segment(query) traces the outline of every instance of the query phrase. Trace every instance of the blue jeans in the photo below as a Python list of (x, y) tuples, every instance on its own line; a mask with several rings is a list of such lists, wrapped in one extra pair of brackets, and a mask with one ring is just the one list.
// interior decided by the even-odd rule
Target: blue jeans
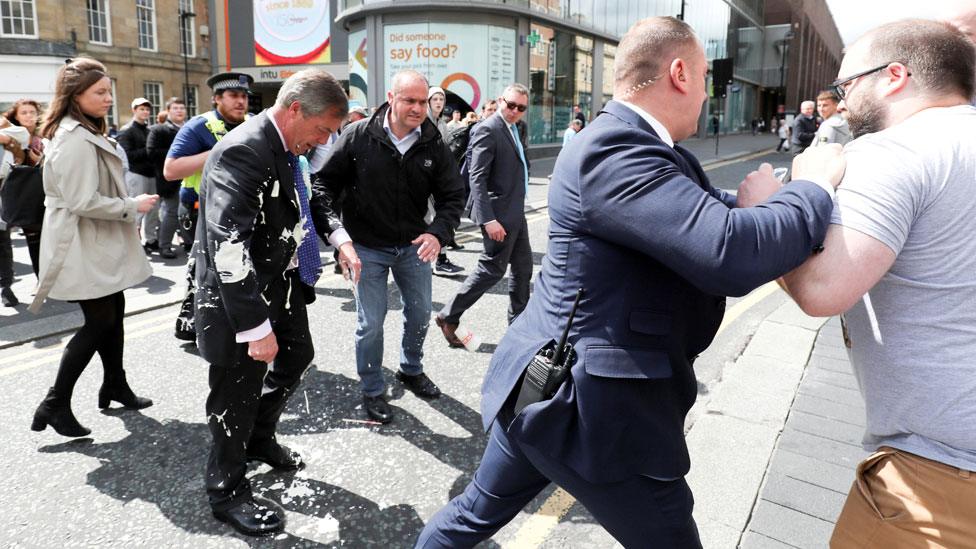
[(422, 262), (417, 255), (418, 245), (395, 247), (372, 248), (353, 243), (362, 264), (362, 272), (357, 288), (357, 328), (355, 336), (357, 371), (360, 377), (364, 394), (372, 397), (385, 392), (385, 383), (382, 372), (383, 348), (383, 327), (387, 309), (387, 283), (390, 270), (401, 295), (401, 303), (403, 307), (403, 333), (401, 346), (400, 369), (406, 375), (416, 375), (422, 373), (423, 346), (431, 316), (431, 298), (432, 268), (430, 264)]

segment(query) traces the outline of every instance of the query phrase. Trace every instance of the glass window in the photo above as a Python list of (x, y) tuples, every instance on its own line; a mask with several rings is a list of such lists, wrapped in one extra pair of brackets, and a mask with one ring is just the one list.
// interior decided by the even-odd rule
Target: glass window
[(187, 111), (187, 118), (197, 115), (197, 86), (184, 86), (184, 100)]
[(37, 38), (37, 31), (34, 0), (0, 0), (0, 36), (13, 37), (22, 37)]
[(86, 6), (89, 42), (97, 44), (111, 45), (111, 32), (110, 19), (109, 0), (87, 0)]
[(162, 108), (163, 86), (161, 82), (144, 82), (143, 89), (144, 87), (143, 96), (151, 103), (151, 116), (150, 120), (153, 124), (156, 118), (156, 117)]
[(614, 87), (614, 62), (616, 54), (616, 46), (608, 44), (604, 44), (603, 74), (602, 95), (602, 102), (601, 107), (612, 99)]
[(118, 99), (116, 91), (116, 78), (110, 78), (111, 86), (111, 92), (113, 99), (113, 103), (106, 116), (108, 127), (115, 126), (117, 130), (118, 118), (117, 111)]
[(138, 47), (143, 50), (156, 51), (156, 25), (154, 0), (136, 0), (136, 8), (138, 28)]
[(179, 4), (180, 38), (180, 54), (189, 57), (195, 56), (195, 14), (193, 10), (193, 4), (192, 0), (180, 0)]
[[(530, 73), (530, 108), (528, 112), (529, 144), (557, 143), (572, 118), (572, 106), (580, 101), (580, 97), (589, 98), (592, 93), (592, 39), (583, 39), (577, 46), (577, 36), (573, 33), (557, 31), (550, 27), (531, 23), (532, 34), (537, 34), (541, 37), (530, 51), (529, 69)], [(589, 109), (588, 104), (583, 104), (584, 109)]]

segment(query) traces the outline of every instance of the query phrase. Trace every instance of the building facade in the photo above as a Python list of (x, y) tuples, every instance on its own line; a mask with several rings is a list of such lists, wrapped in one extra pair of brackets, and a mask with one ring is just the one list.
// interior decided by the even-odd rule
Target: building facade
[(700, 134), (705, 136), (707, 121), (717, 118), (722, 132), (749, 131), (752, 121), (799, 109), (796, 99), (832, 81), (840, 55), (840, 38), (824, 3), (819, 0), (491, 0), (215, 0), (211, 14), (215, 48), (215, 71), (232, 69), (249, 73), (256, 79), (254, 106), (269, 106), (285, 77), (312, 64), (329, 71), (345, 83), (354, 103), (374, 107), (384, 102), (394, 73), (415, 68), (448, 92), (448, 109), (478, 110), (487, 99), (498, 97), (506, 84), (518, 81), (529, 86), (531, 107), (527, 115), (530, 143), (537, 154), (560, 142), (577, 104), (590, 119), (613, 95), (613, 61), (620, 37), (639, 19), (656, 15), (681, 16), (696, 30), (709, 60), (732, 58), (735, 76), (724, 97), (710, 97), (701, 117)]
[(132, 118), (128, 104), (136, 97), (146, 97), (153, 105), (154, 115), (171, 96), (184, 97), (192, 113), (210, 108), (209, 89), (204, 85), (212, 67), (208, 0), (81, 0), (71, 3), (60, 0), (0, 0), (0, 75), (0, 107), (24, 97), (48, 103), (53, 95), (56, 70), (69, 58), (83, 56), (95, 58), (105, 64), (111, 77), (116, 103), (109, 115), (111, 124), (120, 126)]

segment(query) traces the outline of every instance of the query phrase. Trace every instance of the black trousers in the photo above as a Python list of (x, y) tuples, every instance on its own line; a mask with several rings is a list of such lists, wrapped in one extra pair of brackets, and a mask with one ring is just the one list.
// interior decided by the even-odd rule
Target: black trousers
[(458, 292), (438, 314), (448, 323), (457, 324), (464, 312), (468, 309), (503, 277), (510, 264), (512, 273), (509, 289), (510, 304), (508, 314), (509, 323), (524, 310), (529, 299), (531, 278), (533, 265), (527, 223), (523, 215), (518, 226), (506, 228), (506, 238), (500, 243), (489, 238), (483, 227), (484, 250), (474, 270), (465, 280)]
[(14, 279), (13, 260), (13, 252), (11, 239), (9, 230), (0, 230), (0, 288), (10, 287), (13, 283)]
[(251, 359), (247, 354), (247, 344), (238, 344), (236, 363), (228, 365), (211, 364), (209, 371), (210, 392), (206, 404), (208, 424), (213, 440), (207, 465), (205, 483), (209, 501), (214, 510), (225, 510), (251, 498), (251, 488), (245, 476), (247, 446), (274, 438), (277, 424), (288, 399), (297, 387), (314, 354), (309, 329), (304, 298), (296, 268), (273, 283), (266, 294), (271, 303), (270, 312), (272, 327), (279, 349), (271, 366)]

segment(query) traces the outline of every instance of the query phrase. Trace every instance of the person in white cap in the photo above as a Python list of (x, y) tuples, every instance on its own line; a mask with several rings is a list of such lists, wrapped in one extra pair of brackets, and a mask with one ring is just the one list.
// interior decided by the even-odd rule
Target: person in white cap
[[(155, 194), (155, 172), (146, 147), (149, 121), (152, 114), (152, 103), (142, 96), (131, 101), (132, 120), (120, 129), (117, 140), (125, 152), (129, 167), (124, 176), (129, 195)], [(137, 214), (136, 227), (142, 229), (143, 247), (147, 255), (159, 250), (157, 235), (159, 227), (158, 202), (150, 211)]]

